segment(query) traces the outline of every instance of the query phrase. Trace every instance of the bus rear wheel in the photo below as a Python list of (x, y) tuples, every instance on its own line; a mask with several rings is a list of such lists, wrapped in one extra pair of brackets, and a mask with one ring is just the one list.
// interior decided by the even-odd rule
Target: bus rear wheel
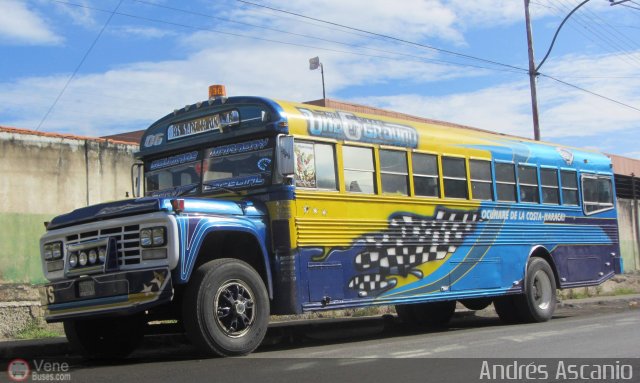
[(528, 264), (524, 287), (525, 293), (516, 299), (516, 304), (521, 319), (526, 322), (541, 322), (548, 321), (552, 317), (556, 307), (556, 285), (553, 271), (550, 266), (544, 259), (537, 257), (532, 257)]
[(502, 321), (508, 323), (531, 322), (541, 322), (548, 321), (552, 317), (556, 307), (556, 285), (553, 271), (550, 266), (544, 259), (537, 257), (533, 257), (529, 261), (525, 278), (524, 293), (519, 295), (511, 295), (494, 298), (494, 306), (498, 315)]
[(403, 322), (411, 326), (437, 328), (446, 326), (454, 314), (456, 305), (456, 301), (445, 301), (441, 302), (432, 302), (404, 305), (396, 305), (396, 311)]
[(182, 316), (187, 336), (198, 349), (207, 355), (228, 356), (246, 355), (253, 351), (260, 345), (267, 331), (269, 318), (269, 298), (264, 284), (259, 274), (248, 264), (239, 260), (226, 258), (214, 260), (200, 266), (193, 274), (185, 292), (182, 310)]

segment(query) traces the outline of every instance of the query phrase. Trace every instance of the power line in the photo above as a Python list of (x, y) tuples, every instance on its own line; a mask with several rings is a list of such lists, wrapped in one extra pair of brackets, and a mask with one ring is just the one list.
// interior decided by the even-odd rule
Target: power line
[[(68, 2), (60, 0), (53, 0), (59, 3), (104, 12), (108, 12), (111, 14), (109, 19), (101, 31), (100, 36), (113, 16), (114, 15), (119, 15), (152, 22), (181, 27), (189, 29), (206, 31), (238, 37), (293, 46), (317, 49), (327, 51), (368, 57), (379, 58), (390, 60), (398, 60), (397, 58), (385, 56), (373, 55), (355, 52), (338, 50), (330, 48), (318, 47), (302, 44), (258, 37), (245, 35), (242, 34), (188, 25), (136, 15), (116, 11), (123, 0), (118, 5), (114, 11), (111, 11)], [(540, 72), (540, 75), (546, 77), (570, 87), (580, 90), (595, 96), (640, 112), (640, 109), (581, 87), (564, 81), (552, 76)], [(511, 68), (518, 69), (519, 73), (525, 69), (515, 67)], [(420, 61), (430, 60), (423, 57)], [(500, 64), (503, 66), (511, 67), (507, 64)], [(468, 64), (457, 64), (467, 66)], [(243, 0), (235, 0), (237, 1), (244, 2)]]
[(95, 46), (115, 14), (123, 2), (125, 0), (120, 0), (118, 4), (110, 14), (108, 18), (104, 24), (96, 37), (83, 56), (70, 77), (67, 80), (65, 84), (59, 93), (56, 98), (40, 121), (35, 130), (38, 131), (41, 127), (59, 101), (62, 96), (77, 73)]
[[(574, 15), (573, 21), (584, 28), (585, 31), (589, 32), (599, 40), (595, 40), (590, 37), (578, 27), (573, 25), (573, 23), (569, 23), (570, 27), (575, 30), (586, 39), (597, 45), (604, 50), (609, 52), (616, 53), (617, 51), (610, 48), (614, 44), (607, 43), (606, 38), (601, 37), (601, 34), (595, 32), (588, 24), (583, 21), (579, 15)], [(630, 56), (628, 52), (622, 52), (623, 54), (615, 57), (618, 59), (630, 65), (637, 65), (636, 58)], [(566, 8), (562, 9), (555, 5), (550, 6), (532, 2), (537, 5), (545, 7), (554, 10), (555, 13), (561, 16), (566, 13)], [(551, 1), (549, 4), (553, 4)]]
[(635, 107), (633, 106), (614, 99), (584, 88), (564, 81), (549, 75), (541, 74), (541, 76), (548, 78), (562, 84), (584, 92), (588, 93), (592, 95), (609, 101), (617, 104), (640, 112), (640, 108)]
[(528, 72), (528, 70), (520, 67), (474, 56), (440, 48), (433, 46), (403, 39), (392, 36), (374, 32), (358, 28), (352, 27), (342, 24), (308, 16), (301, 14), (272, 7), (243, 0), (235, 0), (239, 2), (257, 7), (264, 8), (283, 13), (336, 26), (347, 29), (352, 30), (395, 41), (436, 51), (443, 53), (465, 58), (479, 61), (518, 70), (524, 72)]
[[(359, 56), (389, 60), (399, 61), (401, 58), (355, 52), (304, 44), (247, 35), (234, 32), (224, 31), (216, 29), (201, 27), (163, 20), (121, 12), (114, 12), (118, 15), (151, 22), (175, 26), (189, 29), (205, 31), (237, 37), (280, 44), (314, 49), (337, 53), (342, 53)], [(403, 53), (387, 51), (374, 48), (364, 47), (346, 43), (324, 39), (320, 39), (322, 40), (344, 45), (360, 49), (367, 49), (402, 56), (413, 58), (411, 61), (425, 63), (439, 63), (445, 65), (451, 65), (505, 72), (521, 73), (521, 71), (512, 70), (507, 68), (499, 69), (472, 64), (462, 63), (430, 58)], [(60, 0), (52, 0), (62, 4), (103, 12), (112, 12), (108, 10)], [(295, 34), (302, 36), (306, 35)]]
[[(182, 9), (141, 0), (132, 0), (139, 3), (172, 11), (214, 19), (237, 24), (276, 32), (284, 34), (312, 39), (320, 41), (332, 43), (358, 49), (363, 49), (407, 57), (416, 58), (422, 61), (426, 60), (432, 62), (483, 69), (508, 72), (521, 73), (512, 69), (500, 69), (472, 64), (463, 63), (439, 59), (430, 58), (404, 53), (385, 50), (371, 47), (367, 47), (324, 38), (316, 36), (309, 35), (287, 31), (275, 28), (258, 25), (229, 19), (198, 12)], [(79, 6), (79, 4), (72, 4)]]

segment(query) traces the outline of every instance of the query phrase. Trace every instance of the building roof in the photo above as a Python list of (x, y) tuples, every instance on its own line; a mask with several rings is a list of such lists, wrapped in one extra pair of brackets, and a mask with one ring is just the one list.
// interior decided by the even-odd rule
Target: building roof
[(101, 137), (102, 138), (114, 141), (118, 141), (129, 142), (139, 144), (141, 139), (143, 135), (146, 130), (138, 130), (134, 131), (105, 136)]
[(2, 126), (0, 124), (0, 132), (23, 135), (30, 135), (44, 137), (67, 139), (85, 141), (108, 142), (117, 144), (134, 145), (138, 145), (138, 142), (127, 141), (123, 140), (112, 139), (105, 137), (93, 137), (67, 134), (44, 132), (34, 130), (24, 129)]

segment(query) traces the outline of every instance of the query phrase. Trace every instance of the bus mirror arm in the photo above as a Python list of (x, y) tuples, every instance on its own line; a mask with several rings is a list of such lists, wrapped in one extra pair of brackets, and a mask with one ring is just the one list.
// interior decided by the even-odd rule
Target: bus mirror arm
[(285, 178), (291, 178), (294, 174), (294, 143), (293, 136), (283, 135), (279, 135), (277, 139), (276, 151), (277, 155), (277, 170), (280, 175)]
[(141, 197), (142, 193), (142, 185), (141, 181), (142, 177), (142, 171), (144, 164), (142, 163), (134, 163), (131, 168), (132, 195), (133, 198), (137, 198)]

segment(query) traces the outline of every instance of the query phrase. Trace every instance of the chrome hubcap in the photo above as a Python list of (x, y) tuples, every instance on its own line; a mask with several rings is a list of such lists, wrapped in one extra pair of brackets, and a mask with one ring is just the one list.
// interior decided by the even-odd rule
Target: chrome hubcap
[(214, 311), (217, 325), (221, 328), (226, 335), (230, 337), (240, 337), (247, 333), (254, 321), (255, 315), (254, 298), (253, 291), (241, 281), (237, 280), (232, 280), (222, 285), (218, 290), (215, 296), (214, 307)]

